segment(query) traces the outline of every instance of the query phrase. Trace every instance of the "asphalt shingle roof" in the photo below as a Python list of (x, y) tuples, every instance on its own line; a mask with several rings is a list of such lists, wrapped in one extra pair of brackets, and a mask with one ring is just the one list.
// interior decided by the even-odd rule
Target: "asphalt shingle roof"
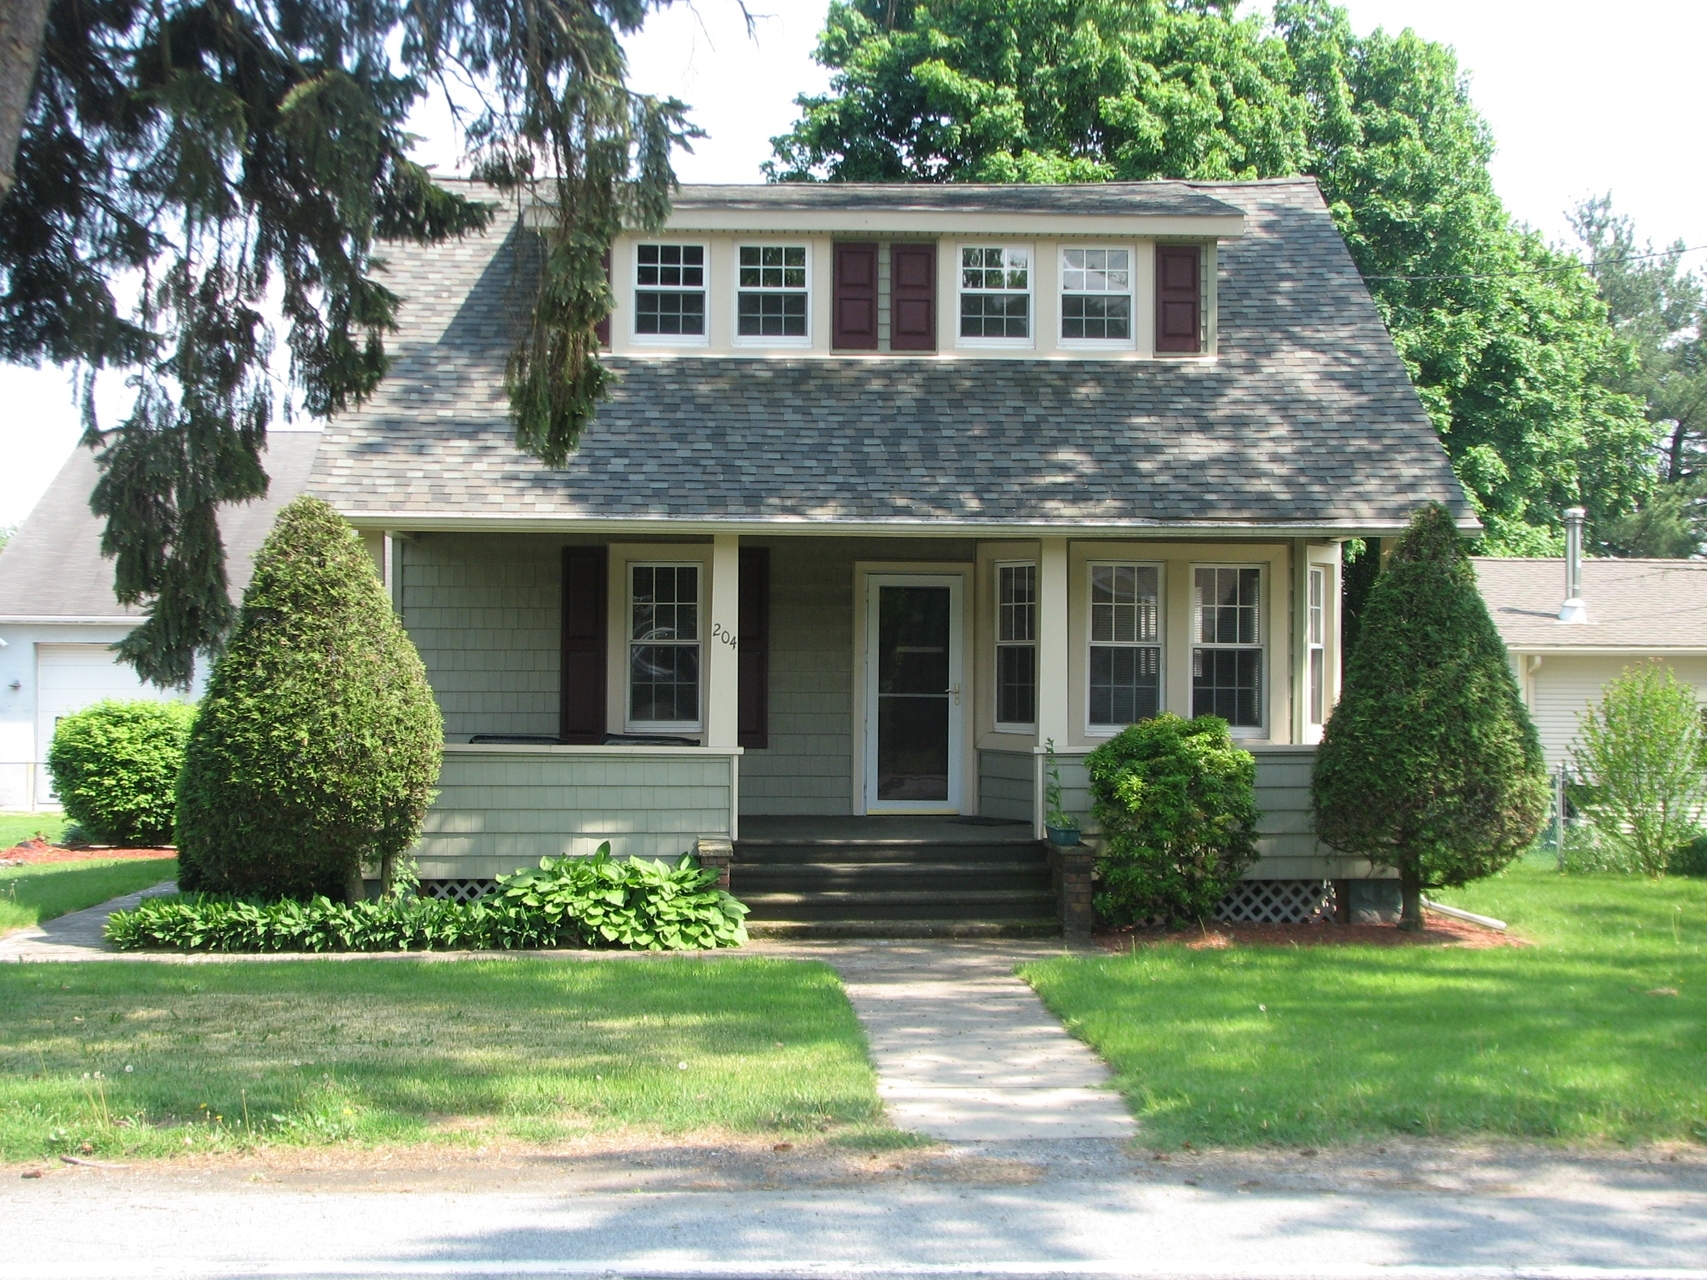
[(1508, 648), (1523, 649), (1568, 647), (1615, 648), (1649, 651), (1677, 648), (1707, 648), (1707, 561), (1636, 559), (1587, 559), (1583, 562), (1582, 593), (1588, 609), (1588, 623), (1563, 625), (1556, 620), (1565, 595), (1565, 571), (1563, 559), (1474, 558), (1482, 594)]
[(309, 486), (351, 517), (460, 517), (896, 524), (1173, 526), (1245, 524), (1376, 530), (1402, 526), (1420, 503), (1440, 500), (1466, 523), (1473, 514), (1313, 181), (1160, 185), (1240, 208), (1247, 235), (1220, 248), (1218, 360), (647, 357), (608, 358), (618, 383), (567, 468), (552, 471), (515, 449), (501, 384), (521, 303), (512, 228), (429, 250), (396, 248), (388, 284), (406, 299), (392, 373), (369, 405), (330, 424)]
[[(138, 609), (119, 605), (113, 594), (114, 563), (100, 555), (101, 521), (90, 511), (89, 502), (98, 474), (93, 453), (80, 447), (72, 454), (0, 556), (0, 618), (125, 618), (141, 616)], [(222, 509), (219, 521), (227, 552), (228, 575), (234, 599), (247, 587), (255, 554), (270, 530), (278, 509), (301, 493), (307, 481), (321, 433), (315, 431), (273, 431), (263, 461), (270, 480), (268, 495), (256, 501)]]
[(1185, 182), (1152, 182), (1060, 185), (995, 184), (846, 184), (793, 183), (683, 186), (672, 204), (675, 210), (744, 209), (775, 211), (933, 211), (1073, 214), (1111, 216), (1237, 216), (1239, 209)]

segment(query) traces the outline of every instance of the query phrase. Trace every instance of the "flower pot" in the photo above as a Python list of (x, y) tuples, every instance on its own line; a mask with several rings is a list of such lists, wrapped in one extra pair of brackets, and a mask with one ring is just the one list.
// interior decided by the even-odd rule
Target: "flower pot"
[(1046, 824), (1047, 837), (1050, 842), (1060, 846), (1074, 846), (1080, 844), (1081, 840), (1079, 827), (1069, 826), (1062, 827)]

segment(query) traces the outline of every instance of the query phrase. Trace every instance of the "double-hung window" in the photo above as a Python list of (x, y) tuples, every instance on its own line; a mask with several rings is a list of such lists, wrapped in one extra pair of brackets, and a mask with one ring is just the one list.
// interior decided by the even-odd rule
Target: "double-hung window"
[(962, 246), (960, 252), (960, 338), (971, 340), (992, 340), (1011, 343), (1028, 342), (1031, 337), (1031, 254), (1029, 248), (1010, 246)]
[(1217, 715), (1235, 728), (1260, 728), (1263, 724), (1262, 695), (1263, 632), (1261, 614), (1262, 572), (1258, 568), (1217, 566), (1194, 569), (1194, 645), (1192, 653), (1193, 715)]
[(738, 252), (737, 337), (747, 339), (807, 340), (809, 312), (807, 249), (805, 245), (742, 245)]
[(1308, 571), (1307, 639), (1308, 659), (1308, 693), (1309, 725), (1320, 726), (1325, 723), (1326, 704), (1325, 632), (1326, 610), (1326, 569), (1312, 566)]
[(1070, 342), (1090, 342), (1131, 343), (1133, 314), (1131, 250), (1124, 248), (1074, 248), (1062, 249), (1061, 280), (1061, 339)]
[(701, 566), (694, 564), (630, 564), (629, 569), (629, 722), (659, 729), (695, 730), (700, 722), (700, 596)]
[(1095, 563), (1089, 566), (1090, 623), (1088, 665), (1089, 723), (1092, 728), (1118, 728), (1158, 714), (1161, 700), (1161, 646), (1159, 620), (1159, 567), (1129, 563)]
[(706, 333), (706, 250), (702, 244), (643, 243), (636, 246), (634, 326), (636, 337), (669, 340), (702, 340)]
[(1037, 680), (1036, 644), (1037, 638), (1037, 570), (1034, 563), (1009, 563), (996, 565), (997, 590), (996, 605), (996, 723), (1001, 726), (1030, 727), (1036, 723)]

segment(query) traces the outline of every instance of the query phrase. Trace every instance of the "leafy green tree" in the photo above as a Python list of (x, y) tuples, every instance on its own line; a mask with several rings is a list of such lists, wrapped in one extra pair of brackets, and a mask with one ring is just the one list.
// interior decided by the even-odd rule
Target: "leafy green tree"
[(1626, 856), (1651, 877), (1662, 876), (1679, 849), (1698, 839), (1707, 827), (1707, 732), (1703, 726), (1703, 709), (1693, 687), (1680, 681), (1664, 661), (1653, 658), (1630, 667), (1605, 687), (1600, 701), (1579, 716), (1579, 743), (1572, 755), (1583, 786), (1577, 798), (1602, 840)]
[[(270, 305), (281, 307), (293, 407), (321, 416), (362, 402), (387, 370), (384, 340), (399, 302), (377, 276), (379, 240), (440, 241), (487, 226), (494, 206), (441, 186), (408, 156), (407, 111), (432, 85), (453, 83), (475, 176), (549, 206), (537, 290), (519, 322), (506, 382), (519, 445), (560, 466), (607, 389), (594, 331), (611, 306), (602, 257), (622, 220), (653, 228), (667, 212), (671, 147), (688, 133), (681, 103), (629, 92), (619, 34), (636, 30), (657, 0), (55, 0), (20, 0), (0, 26), (0, 359), (82, 365), (87, 444), (99, 450), (102, 475), (94, 496), (121, 601), (147, 605), (148, 617), (121, 645), (122, 656), (156, 683), (188, 685), (196, 651), (216, 652), (232, 619), (216, 509), (265, 492), (264, 439), (274, 408)], [(106, 428), (94, 422), (92, 376), (101, 369), (125, 370), (139, 391), (128, 417)], [(135, 305), (120, 301), (113, 282), (135, 280)]]
[(416, 841), (440, 766), (443, 725), (421, 662), (385, 596), (371, 558), (350, 526), (323, 501), (303, 496), (283, 509), (259, 553), (232, 638), (214, 668), (191, 735), (179, 785), (177, 827), (183, 888), (300, 898), (319, 893), (360, 898), (363, 866), (378, 868), (388, 889), (398, 861)]
[(1340, 698), (1316, 755), (1311, 789), (1316, 829), (1325, 843), (1399, 872), (1403, 897), (1402, 929), (1422, 929), (1421, 894), (1427, 888), (1458, 885), (1495, 873), (1521, 854), (1539, 832), (1548, 808), (1547, 778), (1537, 734), (1525, 710), (1504, 647), (1485, 606), (1464, 547), (1445, 508), (1435, 505), (1420, 510), (1390, 556), (1369, 597)]
[(1086, 757), (1096, 816), (1104, 837), (1097, 861), (1100, 884), (1094, 902), (1099, 918), (1115, 925), (1143, 924), (1159, 917), (1170, 924), (1209, 920), (1218, 902), (1256, 859), (1255, 757), (1232, 742), (1226, 722), (1210, 715), (1188, 720), (1166, 712), (1128, 727)]
[(1601, 550), (1616, 555), (1686, 557), (1695, 554), (1707, 540), (1707, 291), (1699, 274), (1684, 268), (1685, 245), (1680, 241), (1657, 251), (1651, 242), (1638, 242), (1632, 220), (1614, 212), (1610, 195), (1583, 201), (1571, 218), (1615, 330), (1633, 355), (1616, 387), (1642, 401), (1659, 438), (1660, 486), (1631, 514), (1600, 526)]
[(1652, 429), (1634, 398), (1616, 389), (1629, 361), (1581, 264), (1511, 222), (1487, 174), (1492, 138), (1465, 91), (1452, 51), (1411, 34), (1356, 36), (1342, 10), (1322, 0), (1279, 0), (1270, 23), (1211, 0), (835, 0), (816, 57), (835, 72), (829, 94), (799, 98), (801, 116), (790, 132), (776, 139), (771, 175), (783, 180), (1020, 181), (1316, 176), (1451, 458), (1488, 528), (1487, 551), (1510, 554), (1558, 553), (1562, 507), (1583, 504), (1595, 529), (1631, 511), (1653, 482)]

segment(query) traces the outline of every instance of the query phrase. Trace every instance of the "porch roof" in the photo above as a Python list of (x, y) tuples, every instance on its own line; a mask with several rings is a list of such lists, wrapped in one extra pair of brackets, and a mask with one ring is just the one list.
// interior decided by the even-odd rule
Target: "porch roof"
[(1081, 528), (1380, 532), (1402, 526), (1420, 503), (1442, 501), (1467, 528), (1474, 516), (1313, 181), (1191, 185), (1245, 213), (1247, 236), (1220, 248), (1219, 355), (1210, 361), (865, 357), (606, 357), (617, 383), (567, 468), (550, 470), (514, 447), (502, 385), (520, 301), (515, 223), (433, 250), (396, 247), (387, 283), (406, 299), (391, 374), (368, 406), (329, 424), (310, 486), (360, 525), (396, 527), (747, 526), (808, 522), (827, 531), (950, 526), (970, 529)]

